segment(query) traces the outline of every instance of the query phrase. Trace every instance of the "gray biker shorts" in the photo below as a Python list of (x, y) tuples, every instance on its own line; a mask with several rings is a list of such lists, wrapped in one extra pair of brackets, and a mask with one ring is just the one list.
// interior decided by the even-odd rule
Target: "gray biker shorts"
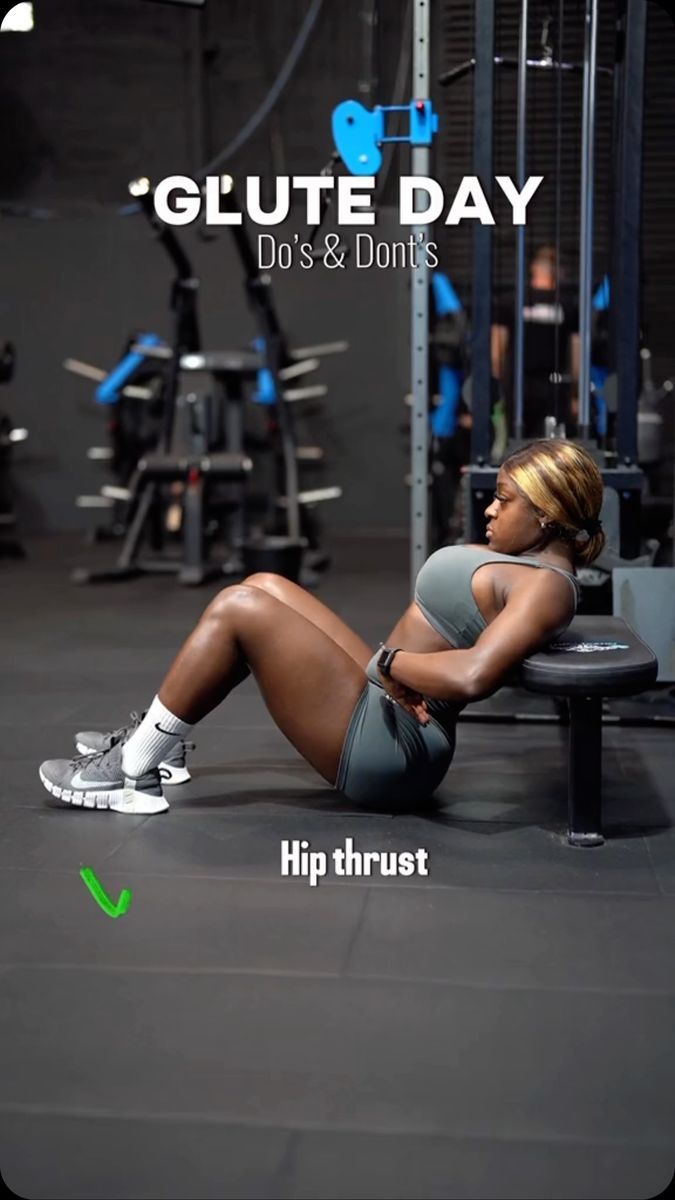
[(392, 699), (374, 679), (377, 675), (376, 653), (367, 666), (368, 680), (352, 714), (341, 753), (335, 787), (354, 802), (396, 801), (426, 799), (436, 790), (450, 766), (455, 748), (454, 725), (448, 730), (432, 717), (424, 726)]

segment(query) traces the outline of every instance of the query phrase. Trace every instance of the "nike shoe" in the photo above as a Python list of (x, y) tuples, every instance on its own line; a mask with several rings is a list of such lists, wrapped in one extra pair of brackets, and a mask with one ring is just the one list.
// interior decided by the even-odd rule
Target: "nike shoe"
[[(109, 749), (116, 744), (123, 744), (139, 725), (146, 713), (131, 712), (129, 723), (111, 732), (82, 731), (75, 734), (75, 745), (78, 753), (84, 755)], [(187, 782), (192, 778), (186, 766), (186, 750), (194, 750), (194, 743), (189, 743), (180, 738), (175, 738), (165, 758), (158, 767), (163, 785), (173, 785)]]
[(94, 809), (106, 809), (133, 815), (148, 815), (166, 811), (169, 806), (163, 795), (159, 770), (154, 768), (138, 778), (125, 776), (122, 766), (122, 742), (117, 742), (109, 749), (91, 754), (78, 756), (70, 760), (48, 760), (41, 765), (39, 772), (41, 780), (48, 792), (63, 805)]

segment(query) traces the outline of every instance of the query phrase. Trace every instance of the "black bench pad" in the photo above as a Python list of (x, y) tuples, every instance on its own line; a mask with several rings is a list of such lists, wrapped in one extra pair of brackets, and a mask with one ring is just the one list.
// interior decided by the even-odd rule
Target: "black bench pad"
[(529, 691), (564, 696), (606, 696), (638, 693), (652, 686), (657, 679), (658, 663), (653, 652), (632, 628), (622, 618), (607, 616), (581, 616), (574, 618), (567, 630), (549, 646), (526, 659), (521, 668), (518, 683)]
[(252, 461), (248, 456), (231, 452), (218, 452), (199, 455), (150, 454), (143, 457), (137, 465), (139, 474), (151, 479), (179, 480), (186, 479), (194, 470), (200, 475), (208, 475), (214, 478), (238, 481), (246, 477), (252, 468)]

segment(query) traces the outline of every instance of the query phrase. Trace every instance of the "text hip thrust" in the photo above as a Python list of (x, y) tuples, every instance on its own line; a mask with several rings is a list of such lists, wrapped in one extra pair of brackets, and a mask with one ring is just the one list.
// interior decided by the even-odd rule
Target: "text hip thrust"
[(409, 877), (414, 875), (427, 876), (429, 851), (421, 847), (413, 851), (394, 852), (388, 851), (356, 851), (353, 838), (346, 838), (344, 846), (336, 848), (330, 855), (323, 851), (311, 851), (309, 842), (305, 839), (285, 840), (281, 842), (281, 875), (307, 878), (311, 886), (317, 886), (320, 880), (326, 877), (330, 864), (335, 877), (369, 877), (375, 873), (385, 877)]

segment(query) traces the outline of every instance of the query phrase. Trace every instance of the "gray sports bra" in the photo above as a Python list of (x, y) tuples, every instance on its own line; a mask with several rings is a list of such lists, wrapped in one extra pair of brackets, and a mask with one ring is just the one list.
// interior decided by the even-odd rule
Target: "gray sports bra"
[(512, 562), (516, 564), (554, 570), (567, 578), (572, 586), (575, 598), (575, 610), (579, 600), (580, 584), (572, 573), (533, 557), (502, 554), (485, 549), (459, 545), (443, 547), (429, 557), (418, 573), (415, 590), (415, 601), (433, 628), (454, 647), (463, 649), (472, 647), (487, 625), (476, 604), (471, 588), (472, 576), (480, 566), (492, 562)]

